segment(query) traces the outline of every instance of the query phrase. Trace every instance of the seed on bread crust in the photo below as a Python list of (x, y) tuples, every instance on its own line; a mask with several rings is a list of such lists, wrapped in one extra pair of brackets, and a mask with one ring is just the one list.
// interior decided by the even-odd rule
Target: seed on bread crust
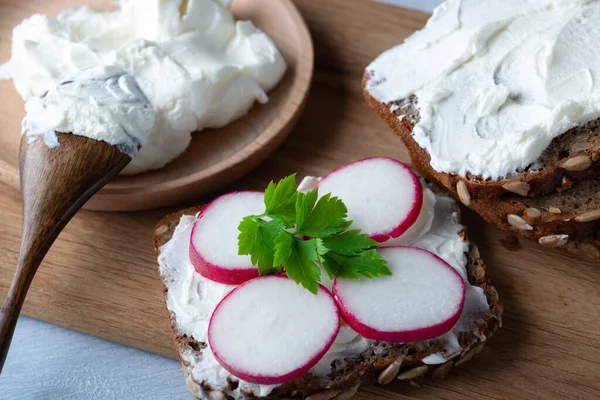
[(561, 167), (568, 171), (573, 172), (583, 171), (589, 168), (592, 164), (592, 160), (589, 156), (585, 155), (580, 155), (568, 159), (561, 163), (560, 166)]
[(523, 219), (529, 224), (535, 224), (540, 220), (541, 216), (541, 212), (538, 208), (526, 208), (523, 214)]
[(549, 212), (553, 214), (561, 214), (562, 211), (558, 208), (556, 207), (550, 206), (548, 209)]
[(463, 180), (459, 180), (456, 185), (457, 192), (459, 199), (465, 206), (469, 206), (471, 203), (471, 197), (466, 184)]
[(572, 180), (567, 176), (565, 176), (567, 175), (563, 176), (561, 182), (561, 186), (562, 190), (567, 190), (571, 188), (572, 188), (573, 184)]
[(395, 379), (398, 374), (402, 364), (402, 358), (398, 359), (391, 364), (379, 375), (378, 379), (378, 383), (382, 385), (386, 385), (391, 383)]
[(208, 395), (208, 399), (211, 400), (227, 400), (227, 396), (223, 392), (215, 390), (212, 390)]
[(200, 387), (193, 379), (190, 375), (187, 369), (187, 367), (182, 365), (183, 372), (185, 381), (186, 387), (192, 396), (197, 397), (200, 392)]
[(400, 380), (408, 380), (416, 378), (423, 375), (427, 372), (429, 367), (426, 365), (422, 365), (424, 366), (419, 366), (405, 371), (402, 373), (398, 375), (397, 379)]
[(563, 234), (556, 234), (552, 235), (549, 235), (541, 237), (538, 241), (542, 246), (547, 247), (553, 248), (556, 247), (561, 247), (567, 244), (569, 235)]
[(580, 222), (589, 222), (594, 221), (600, 219), (600, 209), (596, 209), (598, 210), (594, 210), (586, 212), (575, 217), (575, 221)]
[(342, 392), (340, 390), (336, 390), (330, 389), (332, 390), (327, 390), (316, 393), (313, 394), (307, 397), (306, 396), (306, 400), (332, 400)]
[(471, 242), (469, 251), (470, 255), (474, 258), (477, 259), (481, 257), (479, 249), (477, 245), (472, 243)]
[(514, 214), (508, 214), (507, 216), (507, 220), (510, 225), (519, 230), (533, 230), (533, 227), (527, 223), (524, 219)]
[(510, 181), (501, 186), (506, 190), (513, 193), (517, 194), (521, 196), (527, 196), (529, 192), (530, 188), (530, 186), (528, 183), (520, 181)]
[(579, 143), (574, 143), (571, 147), (571, 151), (574, 152), (584, 151), (589, 149), (591, 147), (591, 143), (587, 142), (577, 142)]
[(161, 235), (167, 232), (167, 231), (169, 227), (166, 225), (161, 225), (160, 227), (156, 228), (155, 233), (155, 235)]

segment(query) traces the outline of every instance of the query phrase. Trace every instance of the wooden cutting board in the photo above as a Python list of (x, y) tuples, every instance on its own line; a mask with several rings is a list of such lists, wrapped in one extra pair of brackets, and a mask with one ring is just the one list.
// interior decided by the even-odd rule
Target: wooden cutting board
[[(447, 380), (426, 381), (421, 389), (398, 385), (362, 388), (356, 396), (357, 400), (378, 399), (453, 399), (484, 398), (503, 399), (600, 398), (600, 266), (581, 261), (562, 251), (544, 249), (536, 244), (522, 241), (516, 251), (504, 243), (508, 235), (484, 223), (478, 216), (466, 211), (463, 216), (471, 239), (478, 244), (505, 307), (504, 324), (477, 358), (455, 370)], [(175, 357), (151, 241), (153, 224), (171, 210), (164, 209), (150, 212), (126, 213), (80, 212), (63, 232), (37, 273), (23, 312), (30, 316), (170, 357)], [(297, 4), (308, 23), (315, 41), (316, 63), (315, 79), (305, 112), (288, 140), (266, 163), (230, 188), (264, 188), (269, 181), (291, 173), (319, 175), (343, 163), (363, 157), (378, 155), (395, 157), (408, 162), (407, 152), (390, 131), (363, 103), (360, 82), (364, 67), (377, 55), (424, 25), (427, 15), (363, 0), (297, 0)], [(20, 198), (16, 191), (0, 185), (0, 296), (5, 296), (16, 262), (20, 231)]]

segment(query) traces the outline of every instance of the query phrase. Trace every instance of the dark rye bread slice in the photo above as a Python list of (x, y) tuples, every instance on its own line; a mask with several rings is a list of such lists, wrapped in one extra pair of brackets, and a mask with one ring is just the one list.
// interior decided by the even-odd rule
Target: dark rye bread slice
[[(276, 388), (267, 396), (257, 397), (250, 393), (242, 393), (244, 399), (295, 399), (322, 400), (346, 400), (352, 397), (361, 383), (371, 383), (388, 384), (396, 380), (409, 383), (423, 376), (442, 378), (455, 366), (460, 366), (482, 350), (486, 342), (501, 325), (502, 308), (495, 288), (486, 277), (485, 265), (476, 246), (472, 245), (468, 257), (467, 269), (469, 282), (480, 287), (484, 290), (490, 309), (479, 324), (481, 334), (463, 333), (458, 338), (462, 351), (452, 359), (441, 365), (426, 365), (421, 361), (424, 357), (440, 351), (444, 343), (440, 340), (434, 340), (400, 345), (378, 342), (368, 350), (358, 356), (346, 359), (344, 365), (337, 365), (329, 376), (319, 376), (308, 373), (299, 379)], [(204, 393), (210, 400), (228, 400), (226, 394), (211, 387), (207, 383), (194, 380), (189, 371), (190, 365), (180, 356), (185, 351), (193, 352), (196, 359), (200, 359), (206, 344), (199, 342), (181, 333), (177, 327), (174, 314), (169, 311), (170, 320), (174, 333), (174, 341), (184, 373), (187, 388), (195, 398), (202, 398), (200, 394)], [(170, 240), (182, 215), (194, 215), (201, 210), (201, 207), (187, 209), (166, 217), (157, 224), (154, 236), (154, 246), (158, 256), (160, 247)], [(229, 382), (229, 390), (237, 389), (237, 383)], [(166, 296), (167, 289), (163, 282), (163, 289)]]
[[(430, 165), (430, 155), (413, 138), (412, 131), (414, 126), (419, 120), (416, 96), (390, 103), (382, 103), (372, 97), (366, 87), (369, 77), (366, 71), (363, 80), (364, 96), (369, 107), (384, 120), (403, 141), (410, 153), (415, 168), (423, 175), (438, 182), (455, 194), (458, 182), (462, 181), (472, 199), (491, 199), (506, 194), (515, 194), (532, 197), (555, 192), (561, 192), (570, 188), (574, 182), (591, 179), (600, 176), (600, 120), (592, 121), (582, 126), (574, 128), (554, 139), (535, 164), (531, 165), (525, 171), (512, 174), (505, 179), (495, 180), (484, 180), (476, 176), (459, 177), (458, 175), (435, 171)], [(398, 107), (393, 113), (389, 107), (394, 104)]]

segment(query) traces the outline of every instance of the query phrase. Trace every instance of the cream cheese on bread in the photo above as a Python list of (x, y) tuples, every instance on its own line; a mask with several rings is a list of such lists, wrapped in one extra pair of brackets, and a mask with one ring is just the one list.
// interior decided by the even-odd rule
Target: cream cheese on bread
[[(196, 272), (188, 257), (190, 232), (197, 217), (190, 215), (183, 215), (170, 241), (160, 248), (159, 263), (161, 275), (167, 289), (167, 307), (173, 314), (179, 331), (200, 342), (207, 343), (207, 334), (210, 317), (220, 300), (236, 286), (212, 282)], [(429, 250), (447, 261), (467, 281), (466, 271), (468, 244), (460, 234), (465, 228), (458, 223), (455, 201), (443, 194), (435, 193), (428, 187), (424, 187), (424, 195), (434, 216), (427, 230), (407, 244)], [(220, 390), (237, 399), (242, 397), (240, 389), (253, 393), (257, 396), (266, 396), (276, 386), (266, 386), (240, 381), (237, 390), (228, 390), (227, 379), (235, 379), (217, 362), (208, 346), (203, 349), (201, 358), (197, 358), (193, 352), (185, 352), (181, 355), (185, 363), (191, 364), (190, 372), (196, 381), (208, 383), (211, 387)], [(441, 358), (449, 359), (456, 355), (461, 349), (458, 343), (458, 333), (463, 332), (473, 332), (480, 335), (478, 324), (490, 308), (482, 288), (468, 285), (466, 301), (460, 320), (453, 329), (444, 336), (446, 345), (445, 350), (429, 360), (432, 364)], [(330, 373), (334, 363), (336, 368), (342, 368), (345, 358), (355, 356), (369, 349), (373, 342), (360, 336), (345, 324), (340, 331), (333, 345), (321, 360), (310, 372), (319, 375), (326, 375)], [(310, 190), (319, 180), (309, 177), (300, 185), (300, 189)], [(331, 287), (331, 282), (324, 280), (323, 285)], [(425, 219), (431, 213), (425, 213)]]
[(413, 130), (414, 140), (431, 155), (430, 165), (438, 172), (498, 179), (522, 170), (537, 160), (553, 139), (572, 128), (600, 118), (600, 50), (597, 45), (600, 38), (600, 2), (589, 0), (449, 0), (436, 9), (424, 29), (407, 38), (404, 43), (383, 53), (367, 67), (366, 89), (373, 98), (401, 112), (415, 96), (419, 117)]

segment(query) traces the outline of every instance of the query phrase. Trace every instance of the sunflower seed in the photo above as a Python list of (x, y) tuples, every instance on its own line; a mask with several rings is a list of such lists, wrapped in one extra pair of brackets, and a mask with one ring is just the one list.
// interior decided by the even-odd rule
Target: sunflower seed
[(561, 210), (559, 208), (552, 206), (551, 205), (548, 209), (549, 212), (553, 214), (561, 214)]
[(507, 220), (510, 225), (519, 230), (527, 230), (525, 231), (533, 230), (533, 227), (527, 223), (524, 219), (514, 214), (508, 214), (507, 216)]
[(209, 393), (208, 398), (210, 400), (227, 400), (227, 396), (222, 392), (220, 391), (214, 390)]
[(541, 213), (539, 209), (535, 208), (526, 208), (523, 214), (523, 218), (527, 223), (532, 224), (536, 224), (539, 220), (541, 217)]
[(512, 181), (504, 184), (502, 187), (506, 190), (513, 193), (523, 196), (527, 196), (529, 192), (530, 188), (530, 186), (528, 183), (520, 181)]
[(468, 190), (467, 186), (465, 182), (461, 180), (460, 179), (457, 183), (456, 187), (458, 196), (460, 200), (464, 205), (469, 206), (471, 203), (471, 197)]
[(583, 171), (590, 167), (592, 163), (592, 161), (590, 157), (586, 155), (579, 155), (581, 156), (576, 156), (568, 159), (560, 164), (560, 168), (561, 167), (568, 171), (572, 172)]
[(306, 397), (306, 400), (330, 400), (334, 398), (342, 392), (340, 390), (336, 390), (330, 389), (332, 390), (327, 390), (316, 393)]
[(386, 385), (390, 383), (395, 379), (398, 374), (401, 367), (402, 362), (402, 358), (398, 359), (391, 364), (379, 375), (378, 379), (378, 383), (382, 385)]
[(470, 254), (472, 258), (477, 259), (481, 257), (480, 252), (477, 245), (472, 243), (470, 245)]
[(587, 142), (578, 142), (580, 143), (576, 143), (571, 146), (571, 151), (573, 152), (584, 151), (590, 148), (591, 146), (591, 144)]
[(168, 226), (166, 225), (162, 225), (156, 229), (155, 232), (156, 235), (161, 235), (165, 233), (168, 229)]
[(405, 371), (402, 373), (398, 375), (397, 379), (400, 380), (406, 380), (413, 379), (420, 376), (424, 375), (428, 370), (428, 366), (426, 365), (422, 365), (424, 366), (419, 366)]
[(564, 234), (556, 234), (552, 235), (549, 235), (541, 237), (538, 241), (542, 246), (547, 247), (553, 248), (554, 247), (561, 247), (567, 244), (569, 235)]
[(580, 222), (589, 222), (594, 221), (598, 219), (600, 219), (600, 209), (596, 209), (596, 210), (589, 211), (579, 215), (575, 217), (575, 221)]
[(561, 188), (564, 190), (570, 189), (573, 185), (573, 183), (569, 177), (565, 175), (565, 176), (562, 177), (561, 184)]
[(186, 387), (192, 396), (196, 397), (200, 393), (201, 389), (199, 385), (193, 380), (186, 367), (182, 366), (184, 373), (184, 375)]

